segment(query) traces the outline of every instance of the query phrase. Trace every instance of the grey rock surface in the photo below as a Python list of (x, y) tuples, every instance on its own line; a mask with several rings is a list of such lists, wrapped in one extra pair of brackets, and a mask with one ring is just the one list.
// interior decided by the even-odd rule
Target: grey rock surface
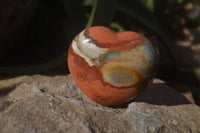
[(6, 133), (15, 132), (22, 133), (26, 132), (35, 133), (53, 133), (57, 132), (70, 133), (143, 133), (155, 133), (159, 132), (166, 133), (177, 133), (181, 132), (196, 133), (200, 132), (200, 107), (190, 103), (180, 94), (173, 89), (167, 86), (163, 83), (155, 80), (153, 84), (148, 87), (146, 91), (133, 101), (117, 107), (106, 107), (99, 105), (88, 98), (77, 86), (70, 75), (66, 76), (56, 76), (52, 77), (48, 76), (35, 75), (33, 76), (23, 76), (15, 78), (3, 80), (0, 81), (0, 133)]

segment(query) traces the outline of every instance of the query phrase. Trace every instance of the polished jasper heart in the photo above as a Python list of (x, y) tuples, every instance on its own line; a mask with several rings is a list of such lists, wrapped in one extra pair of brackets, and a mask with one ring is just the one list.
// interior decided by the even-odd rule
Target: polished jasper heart
[(95, 26), (87, 29), (78, 34), (74, 39), (69, 49), (68, 57), (68, 61), (69, 69), (75, 81), (83, 92), (89, 97), (93, 100), (100, 104), (105, 105), (114, 105), (122, 103), (134, 98), (143, 90), (149, 85), (154, 77), (157, 70), (158, 61), (158, 57), (157, 52), (148, 40), (144, 37), (138, 33), (129, 31), (121, 32), (117, 33), (110, 29), (105, 27), (99, 26)]

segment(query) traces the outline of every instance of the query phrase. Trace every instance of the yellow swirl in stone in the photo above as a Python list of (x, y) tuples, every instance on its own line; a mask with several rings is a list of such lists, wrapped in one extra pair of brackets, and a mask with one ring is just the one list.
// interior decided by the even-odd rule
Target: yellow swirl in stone
[(134, 68), (120, 63), (114, 62), (105, 64), (104, 65), (101, 70), (103, 75), (104, 81), (105, 81), (114, 86), (119, 87), (127, 87), (131, 85), (132, 85), (138, 81), (141, 77), (138, 73)]

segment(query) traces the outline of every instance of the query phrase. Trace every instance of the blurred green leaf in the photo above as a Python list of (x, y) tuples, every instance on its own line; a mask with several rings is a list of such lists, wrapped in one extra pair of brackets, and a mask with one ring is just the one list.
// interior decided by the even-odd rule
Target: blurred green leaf
[(178, 4), (180, 4), (185, 0), (178, 0)]
[(111, 22), (110, 26), (112, 29), (116, 29), (118, 33), (119, 32), (125, 31), (125, 30), (119, 23), (115, 22)]
[(145, 6), (145, 7), (151, 11), (152, 12), (154, 12), (154, 0), (143, 0), (141, 1)]
[(93, 6), (93, 5), (95, 1), (96, 0), (84, 0), (84, 1), (83, 5), (86, 6)]
[(98, 2), (98, 0), (93, 0), (92, 10), (87, 23), (86, 28), (88, 28), (92, 26), (94, 19), (94, 17), (95, 15)]

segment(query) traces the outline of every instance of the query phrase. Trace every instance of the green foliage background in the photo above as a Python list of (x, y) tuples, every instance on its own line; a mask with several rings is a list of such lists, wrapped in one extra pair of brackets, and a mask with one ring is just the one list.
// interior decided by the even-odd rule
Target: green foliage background
[[(155, 34), (163, 41), (162, 45), (166, 48), (175, 67), (176, 63), (168, 45), (170, 41), (164, 32), (169, 31), (180, 35), (183, 27), (194, 27), (200, 25), (200, 17), (193, 12), (195, 12), (195, 8), (200, 2), (197, 0), (130, 0), (57, 0), (40, 0), (39, 3), (37, 12), (30, 24), (27, 39), (26, 39), (19, 43), (24, 45), (16, 44), (13, 50), (2, 59), (3, 64), (0, 68), (0, 73), (11, 74), (31, 74), (45, 72), (51, 70), (64, 63), (66, 63), (67, 52), (67, 48), (74, 36), (85, 28), (87, 28), (91, 26), (100, 25), (109, 27), (117, 31), (132, 30), (137, 30), (137, 25), (139, 25), (150, 30)], [(55, 51), (47, 58), (34, 59), (33, 57), (37, 57), (36, 53), (40, 56), (47, 51), (49, 41), (51, 37), (54, 37), (60, 41), (57, 46), (58, 50), (54, 47)], [(58, 33), (57, 37), (54, 27), (55, 25), (59, 25), (62, 30), (62, 34)], [(22, 55), (27, 52), (32, 56), (27, 59)], [(187, 9), (185, 8), (188, 3), (192, 4), (194, 7)], [(26, 42), (30, 45), (29, 49), (25, 48)], [(23, 60), (32, 60), (25, 63), (20, 63), (25, 61)], [(15, 52), (18, 47), (20, 53)], [(12, 63), (8, 61), (12, 59)], [(59, 36), (64, 36), (63, 39)], [(21, 54), (22, 57), (18, 56)]]

